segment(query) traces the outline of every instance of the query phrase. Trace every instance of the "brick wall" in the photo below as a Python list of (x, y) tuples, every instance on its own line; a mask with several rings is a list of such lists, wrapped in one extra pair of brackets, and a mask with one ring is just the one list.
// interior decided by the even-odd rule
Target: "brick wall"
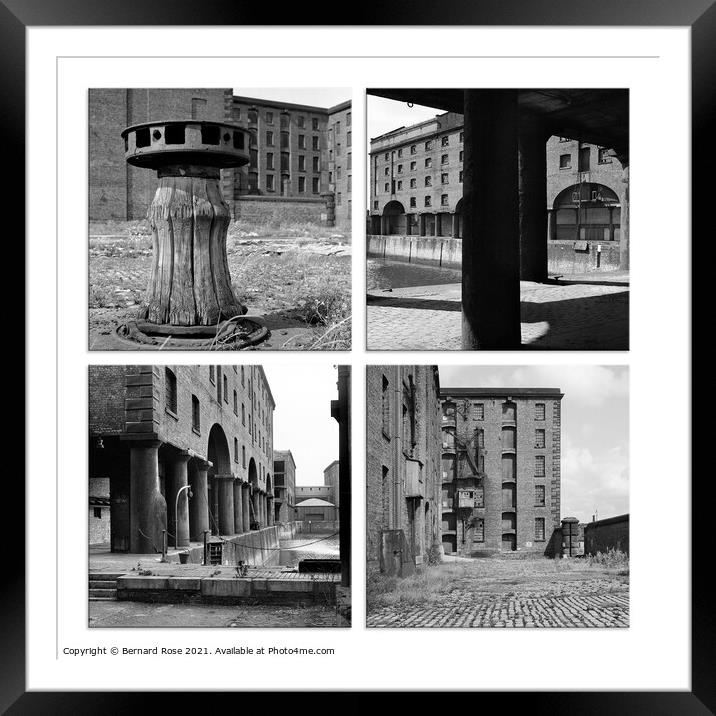
[[(403, 530), (414, 564), (424, 564), (441, 544), (439, 410), (437, 368), (433, 366), (368, 366), (367, 371), (367, 402), (366, 406), (367, 456), (367, 556), (369, 563), (378, 563), (380, 554), (381, 533), (386, 530)], [(407, 425), (403, 420), (403, 384), (413, 379), (415, 400), (415, 446), (411, 445)], [(422, 479), (422, 493), (420, 499), (406, 495), (406, 480), (409, 458), (420, 461), (420, 472)], [(383, 423), (384, 398), (386, 402), (386, 432)], [(384, 397), (383, 384), (384, 377), (389, 383)]]
[[(546, 553), (554, 529), (559, 527), (561, 479), (560, 466), (561, 434), (561, 411), (559, 399), (550, 396), (520, 397), (516, 388), (514, 395), (508, 391), (492, 396), (487, 393), (468, 395), (446, 388), (442, 393), (444, 401), (449, 400), (458, 406), (456, 428), (458, 436), (471, 436), (478, 427), (484, 431), (484, 508), (475, 507), (469, 516), (454, 509), (453, 454), (449, 452), (443, 460), (443, 499), (449, 502), (443, 513), (443, 530), (455, 530), (455, 535), (443, 534), (444, 550), (465, 555), (503, 551), (502, 535), (508, 531), (503, 528), (503, 513), (514, 514), (516, 551)], [(515, 468), (515, 509), (503, 504), (503, 453), (507, 456), (514, 454)], [(503, 451), (502, 428), (515, 429), (515, 453)], [(509, 398), (517, 406), (515, 423), (503, 421), (502, 406)], [(545, 540), (536, 540), (535, 518), (545, 519)], [(482, 519), (484, 523), (484, 541), (476, 541), (475, 525), (471, 518)], [(544, 486), (545, 506), (535, 505), (535, 485)], [(545, 448), (535, 448), (535, 429), (543, 429), (545, 433)], [(544, 477), (536, 477), (535, 470), (537, 455), (544, 456)], [(535, 403), (545, 403), (545, 420), (535, 420)], [(484, 419), (479, 421), (474, 406), (478, 403), (483, 405)], [(459, 487), (471, 490), (471, 485), (461, 481)], [(506, 481), (505, 489), (513, 483)]]
[(326, 214), (326, 203), (322, 198), (310, 199), (299, 199), (275, 197), (244, 197), (233, 201), (233, 217), (258, 224), (273, 224), (278, 225), (282, 223), (303, 222), (321, 224)]
[(627, 514), (588, 523), (584, 526), (584, 548), (585, 554), (594, 555), (600, 552), (604, 553), (611, 549), (618, 550), (629, 554), (629, 515)]
[(105, 434), (118, 435), (124, 432), (125, 412), (125, 372), (137, 368), (132, 366), (104, 366), (94, 365), (89, 367), (89, 392), (88, 396), (89, 412), (89, 434)]

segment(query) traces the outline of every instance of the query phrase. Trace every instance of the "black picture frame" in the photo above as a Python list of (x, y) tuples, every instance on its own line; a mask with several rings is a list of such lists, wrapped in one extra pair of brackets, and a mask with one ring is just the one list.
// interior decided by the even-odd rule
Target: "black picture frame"
[[(281, 7), (281, 26), (317, 25), (316, 19), (325, 19), (325, 24), (434, 26), (441, 25), (526, 26), (679, 26), (691, 28), (692, 147), (699, 149), (692, 153), (692, 232), (709, 243), (714, 229), (707, 222), (713, 201), (710, 195), (714, 154), (711, 117), (715, 115), (716, 61), (716, 0), (569, 0), (511, 0), (441, 0), (343, 5), (315, 0), (309, 10), (300, 4)], [(34, 26), (132, 26), (273, 25), (277, 15), (275, 6), (238, 0), (215, 0), (205, 4), (181, 0), (125, 0), (110, 3), (87, 0), (0, 0), (0, 81), (3, 113), (3, 152), (6, 165), (14, 166), (13, 179), (6, 188), (6, 205), (18, 207), (25, 205), (25, 98), (26, 28)], [(528, 708), (532, 714), (716, 714), (716, 611), (712, 602), (710, 558), (714, 542), (710, 524), (711, 475), (692, 482), (692, 627), (691, 690), (674, 692), (541, 692), (479, 693), (471, 697), (474, 708), (487, 709), (495, 702), (501, 711)], [(48, 713), (88, 714), (128, 712), (132, 709), (169, 708), (172, 700), (169, 693), (49, 692), (25, 692), (25, 571), (19, 548), (25, 534), (24, 485), (15, 478), (15, 464), (8, 464), (4, 492), (6, 535), (12, 536), (12, 550), (5, 555), (0, 617), (4, 662), (0, 675), (0, 709), (9, 714)], [(216, 709), (217, 701), (202, 694), (180, 694), (182, 708)], [(362, 708), (363, 693), (322, 707), (354, 712)], [(296, 699), (293, 694), (275, 692), (264, 706), (274, 708)], [(24, 212), (16, 210), (18, 225), (8, 243), (24, 233)], [(238, 710), (248, 705), (251, 695), (229, 695)], [(654, 550), (667, 531), (660, 525), (654, 525)], [(692, 475), (673, 475), (672, 480), (681, 487)], [(54, 559), (54, 547), (49, 539), (45, 558)], [(429, 707), (432, 695), (421, 695), (422, 706)], [(455, 708), (442, 699), (442, 708)], [(700, 255), (699, 266), (707, 264)], [(692, 416), (679, 416), (687, 422)]]

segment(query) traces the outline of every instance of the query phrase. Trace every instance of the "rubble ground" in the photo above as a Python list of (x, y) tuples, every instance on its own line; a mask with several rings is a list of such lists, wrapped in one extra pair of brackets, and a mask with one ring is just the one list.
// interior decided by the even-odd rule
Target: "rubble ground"
[[(351, 277), (350, 234), (317, 226), (311, 235), (303, 225), (300, 229), (283, 228), (268, 235), (262, 226), (251, 232), (241, 225), (231, 223), (227, 240), (227, 257), (235, 294), (249, 309), (249, 315), (261, 316), (273, 335), (256, 349), (320, 350), (348, 350), (350, 346)], [(116, 326), (134, 318), (148, 282), (152, 253), (151, 232), (147, 221), (93, 223), (90, 227), (89, 255), (90, 287), (89, 308), (90, 346), (95, 349), (118, 349), (127, 347), (113, 344), (112, 335)]]
[(608, 562), (579, 558), (566, 560), (538, 557), (523, 559), (496, 556), (476, 559), (454, 559), (438, 565), (431, 565), (406, 578), (386, 577), (373, 568), (368, 570), (367, 589), (367, 625), (376, 627), (467, 626), (627, 627), (628, 623), (629, 576), (628, 559)]

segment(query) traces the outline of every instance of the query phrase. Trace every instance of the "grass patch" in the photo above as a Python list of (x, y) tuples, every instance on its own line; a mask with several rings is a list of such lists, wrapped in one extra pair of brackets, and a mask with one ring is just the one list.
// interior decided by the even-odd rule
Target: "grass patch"
[(468, 575), (468, 570), (465, 565), (451, 564), (442, 564), (434, 566), (427, 566), (410, 576), (402, 578), (392, 577), (380, 573), (378, 569), (373, 568), (368, 571), (366, 589), (368, 610), (384, 607), (404, 607), (425, 606), (438, 603), (441, 598), (453, 591), (456, 587), (456, 581)]

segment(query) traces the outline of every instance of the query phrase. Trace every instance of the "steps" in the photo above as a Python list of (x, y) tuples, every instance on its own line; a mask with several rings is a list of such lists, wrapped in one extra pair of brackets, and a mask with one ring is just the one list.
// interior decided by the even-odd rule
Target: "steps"
[(89, 601), (114, 601), (117, 597), (117, 578), (124, 575), (124, 572), (89, 572)]

